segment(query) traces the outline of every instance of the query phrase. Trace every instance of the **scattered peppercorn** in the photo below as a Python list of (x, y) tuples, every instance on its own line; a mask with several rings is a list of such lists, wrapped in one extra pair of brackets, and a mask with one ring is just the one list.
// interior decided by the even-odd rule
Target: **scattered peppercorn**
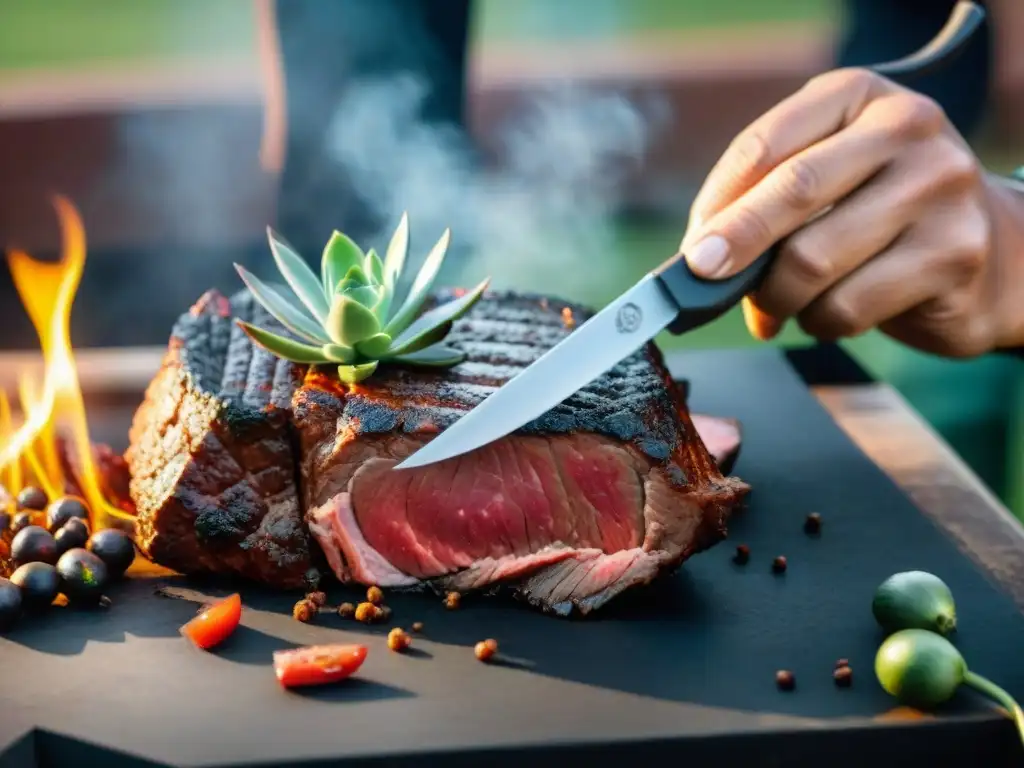
[(498, 652), (498, 645), (496, 640), (492, 639), (489, 639), (479, 642), (475, 645), (474, 652), (477, 659), (484, 662), (488, 661)]
[(748, 546), (744, 544), (736, 546), (736, 551), (734, 555), (733, 560), (736, 564), (743, 565), (749, 562), (750, 554), (750, 550)]
[(382, 605), (384, 606), (378, 606), (378, 620), (385, 621), (389, 620), (392, 614), (392, 610), (390, 606)]
[(387, 637), (387, 644), (390, 650), (397, 652), (403, 651), (409, 647), (412, 641), (411, 636), (402, 629), (398, 627), (391, 629)]
[(776, 674), (776, 681), (777, 687), (781, 690), (789, 691), (795, 689), (795, 677), (792, 672), (785, 670), (779, 670)]
[(313, 621), (318, 612), (318, 608), (313, 601), (304, 598), (296, 603), (293, 609), (293, 618), (301, 622), (308, 623)]
[(784, 573), (787, 568), (787, 560), (785, 556), (778, 556), (773, 560), (772, 567), (773, 573), (779, 574)]
[(822, 521), (821, 515), (817, 512), (808, 514), (805, 520), (804, 527), (805, 533), (812, 535), (820, 533)]
[(110, 597), (106, 595), (102, 595), (99, 599), (98, 603), (98, 607), (104, 609), (108, 609), (112, 606), (112, 601)]
[(338, 615), (342, 618), (352, 618), (356, 612), (356, 607), (351, 603), (346, 602), (341, 604), (338, 609)]
[(11, 522), (11, 516), (9, 512), (5, 510), (0, 510), (0, 535), (6, 532), (10, 526)]
[(380, 608), (369, 602), (363, 602), (356, 607), (354, 616), (357, 621), (364, 623), (370, 623), (377, 620), (380, 614)]
[(445, 603), (446, 608), (453, 610), (459, 608), (461, 601), (461, 594), (457, 592), (450, 592), (446, 594)]
[(423, 631), (424, 626), (422, 622), (414, 622), (411, 627), (413, 632), (420, 633)]
[(834, 669), (838, 669), (842, 667), (846, 667), (850, 666), (849, 660), (845, 658), (841, 658), (836, 661), (834, 665)]
[(367, 591), (367, 601), (378, 606), (383, 603), (384, 597), (382, 590), (376, 586), (370, 586)]
[(307, 593), (305, 598), (311, 602), (319, 608), (325, 606), (327, 599), (326, 593), (319, 591)]
[(836, 685), (844, 688), (852, 686), (852, 669), (848, 666), (842, 666), (835, 669), (833, 673), (833, 677)]

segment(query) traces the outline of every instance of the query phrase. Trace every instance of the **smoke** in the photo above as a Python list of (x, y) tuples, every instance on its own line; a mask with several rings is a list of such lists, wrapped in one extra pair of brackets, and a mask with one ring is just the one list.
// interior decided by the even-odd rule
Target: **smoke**
[(613, 256), (615, 241), (614, 216), (623, 205), (624, 179), (643, 159), (662, 113), (658, 100), (638, 105), (621, 93), (569, 83), (552, 84), (523, 105), (499, 132), (497, 162), (485, 167), (458, 130), (417, 118), (428, 93), (426, 83), (408, 73), (353, 84), (335, 109), (328, 141), (328, 156), (349, 179), (362, 202), (387, 227), (372, 240), (384, 243), (403, 212), (408, 211), (417, 255), (424, 253), (447, 226), (452, 228), (456, 268), (472, 281), (491, 274), (494, 286), (536, 290), (556, 288), (569, 298), (589, 294), (607, 281), (599, 261)]

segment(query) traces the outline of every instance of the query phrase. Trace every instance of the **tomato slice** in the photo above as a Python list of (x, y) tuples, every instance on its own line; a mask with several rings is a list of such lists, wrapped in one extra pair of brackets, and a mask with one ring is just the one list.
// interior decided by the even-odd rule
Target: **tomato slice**
[(302, 647), (273, 652), (273, 662), (276, 676), (280, 684), (286, 688), (327, 684), (339, 681), (348, 677), (361, 666), (367, 655), (367, 646), (352, 644), (339, 644)]
[(242, 607), (240, 595), (236, 593), (215, 603), (180, 628), (181, 633), (198, 647), (202, 649), (209, 649), (218, 645), (228, 638), (235, 630), (240, 622)]

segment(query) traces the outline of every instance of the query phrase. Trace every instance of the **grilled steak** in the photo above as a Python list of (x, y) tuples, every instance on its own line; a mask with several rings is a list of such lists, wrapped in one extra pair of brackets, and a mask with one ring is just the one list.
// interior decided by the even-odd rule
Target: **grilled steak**
[[(445, 342), (468, 353), (465, 363), (447, 370), (382, 367), (368, 380), (346, 391), (333, 376), (278, 360), (249, 342), (231, 320), (236, 316), (274, 329), (275, 324), (245, 291), (229, 300), (211, 290), (176, 324), (164, 363), (135, 418), (126, 455), (131, 473), (131, 497), (138, 510), (140, 547), (155, 561), (185, 573), (230, 573), (281, 587), (305, 587), (318, 579), (323, 561), (341, 582), (465, 591), (506, 583), (529, 602), (561, 614), (592, 611), (631, 586), (645, 583), (724, 537), (727, 516), (748, 490), (740, 480), (723, 477), (686, 411), (683, 388), (673, 383), (656, 348), (651, 344), (525, 428), (470, 455), (415, 470), (391, 473), (392, 467), (564, 337), (589, 316), (588, 310), (539, 297), (491, 293), (455, 324)], [(729, 435), (728, 421), (706, 419), (702, 429)], [(735, 445), (719, 439), (717, 453), (727, 460)]]
[(159, 374), (154, 378), (134, 419), (125, 456), (131, 473), (130, 492), (138, 513), (137, 540), (143, 552), (159, 563), (182, 572), (232, 574), (285, 587), (303, 587), (318, 580), (319, 574), (307, 527), (303, 522), (296, 485), (295, 449), (289, 422), (290, 399), (304, 372), (254, 346), (231, 319), (237, 317), (270, 327), (275, 323), (246, 292), (230, 300), (211, 290), (177, 322)]
[(629, 587), (645, 583), (723, 538), (728, 515), (748, 489), (740, 480), (723, 477), (694, 428), (681, 395), (651, 344), (520, 431), (470, 454), (426, 467), (392, 473), (391, 468), (559, 341), (590, 314), (584, 309), (541, 298), (510, 294), (489, 294), (454, 326), (445, 343), (466, 352), (467, 362), (446, 371), (381, 368), (375, 376), (346, 392), (334, 378), (311, 370), (293, 400), (293, 418), (299, 434), (302, 487), (308, 523), (339, 580), (393, 587), (429, 584), (440, 590), (466, 591), (506, 582), (531, 603), (560, 614), (593, 611)]

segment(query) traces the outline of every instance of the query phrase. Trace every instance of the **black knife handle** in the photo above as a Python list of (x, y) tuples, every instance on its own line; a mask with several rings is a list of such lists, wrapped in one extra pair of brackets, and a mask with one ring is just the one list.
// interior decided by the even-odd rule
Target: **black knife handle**
[[(722, 280), (708, 280), (695, 275), (690, 269), (683, 254), (677, 254), (658, 267), (654, 273), (680, 308), (680, 315), (667, 329), (676, 335), (712, 320), (728, 311), (746, 295), (756, 290), (774, 261), (778, 248), (777, 244), (771, 247), (752, 264), (736, 275)], [(948, 65), (964, 48), (973, 37), (985, 17), (985, 10), (970, 0), (960, 0), (954, 8), (946, 24), (932, 40), (916, 52), (897, 60), (865, 67), (898, 83), (904, 83)]]

